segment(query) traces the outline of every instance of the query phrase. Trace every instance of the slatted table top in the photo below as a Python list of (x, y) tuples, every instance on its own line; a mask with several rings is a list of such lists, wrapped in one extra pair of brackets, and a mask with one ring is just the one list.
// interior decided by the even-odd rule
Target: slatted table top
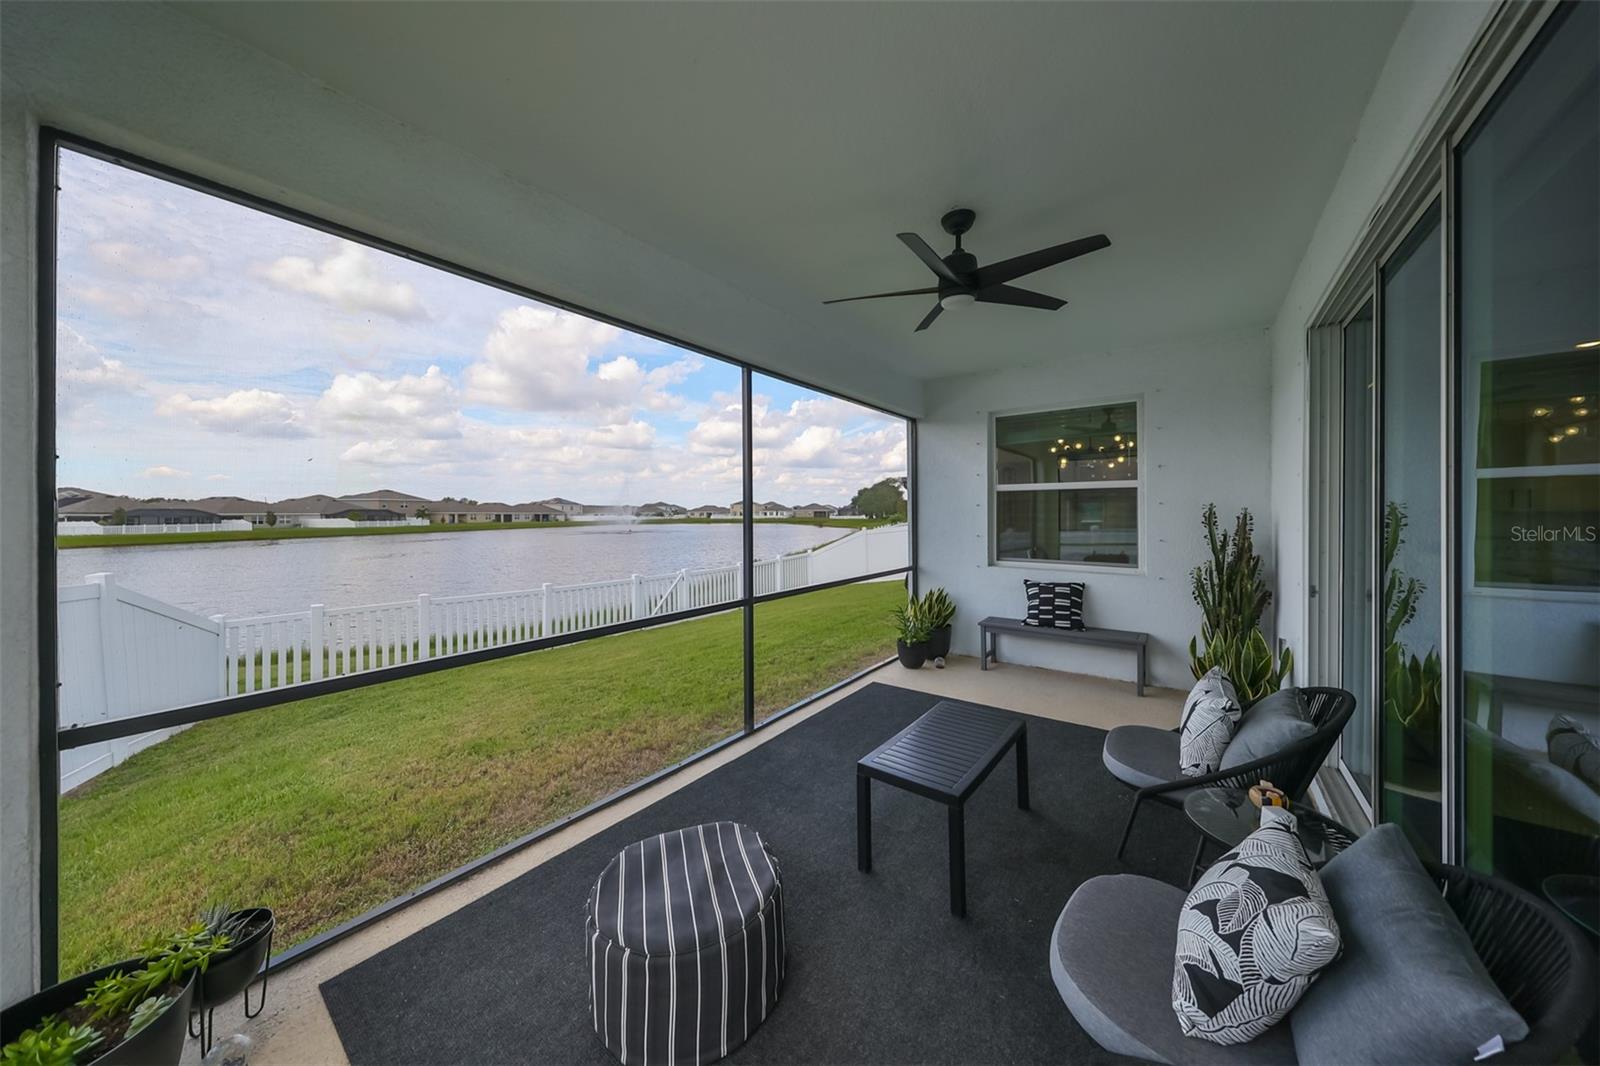
[(937, 704), (918, 719), (858, 762), (858, 773), (946, 803), (964, 803), (1025, 729), (1025, 722), (1017, 715), (981, 706), (946, 700)]

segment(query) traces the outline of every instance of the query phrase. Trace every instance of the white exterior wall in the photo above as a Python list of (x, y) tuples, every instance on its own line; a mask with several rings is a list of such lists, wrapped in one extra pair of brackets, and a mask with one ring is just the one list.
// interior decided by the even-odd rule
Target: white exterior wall
[[(1205, 503), (1214, 501), (1226, 523), (1244, 506), (1257, 516), (1257, 549), (1269, 559), (1273, 556), (1269, 523), (1261, 521), (1268, 508), (1268, 346), (1263, 329), (1125, 351), (1086, 353), (1063, 357), (1050, 366), (941, 379), (928, 384), (927, 413), (918, 426), (919, 516), (918, 540), (920, 588), (945, 586), (958, 605), (953, 647), (958, 654), (978, 654), (978, 621), (989, 614), (1020, 618), (1025, 608), (1023, 579), (1086, 582), (1086, 619), (1091, 626), (1150, 632), (1150, 679), (1153, 684), (1186, 688), (1192, 683), (1187, 658), (1187, 641), (1198, 632), (1199, 614), (1190, 597), (1188, 573), (1204, 556), (1200, 518)], [(1085, 406), (1128, 397), (1140, 400), (1142, 485), (1141, 565), (1136, 571), (1030, 562), (990, 563), (989, 442), (993, 414)], [(1001, 637), (1001, 660), (1132, 680), (1133, 657), (1122, 651)]]
[(1326, 205), (1271, 330), (1271, 492), (1270, 541), (1279, 547), (1272, 564), (1278, 575), (1279, 634), (1299, 649), (1308, 631), (1307, 564), (1307, 438), (1308, 388), (1306, 334), (1316, 307), (1342, 270), (1400, 169), (1404, 166), (1495, 4), (1465, 0), (1459, 3), (1414, 5), (1401, 28), (1364, 113), (1338, 181)]

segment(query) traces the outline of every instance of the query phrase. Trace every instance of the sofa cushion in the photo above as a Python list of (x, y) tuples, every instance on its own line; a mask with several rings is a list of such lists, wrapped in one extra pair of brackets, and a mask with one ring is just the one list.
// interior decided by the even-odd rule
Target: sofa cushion
[(1103, 744), (1103, 762), (1111, 774), (1126, 784), (1138, 788), (1167, 783), (1178, 779), (1179, 734), (1149, 726), (1125, 725), (1116, 727), (1109, 731)]
[(1220, 667), (1212, 667), (1193, 687), (1185, 704), (1180, 722), (1180, 745), (1178, 769), (1183, 776), (1203, 776), (1216, 770), (1241, 717), (1241, 708), (1233, 686)]
[(1340, 932), (1322, 884), (1295, 832), (1296, 817), (1283, 808), (1266, 807), (1261, 810), (1261, 826), (1211, 867), (1191, 890), (1179, 916), (1176, 957), (1172, 977), (1172, 1008), (1185, 1035), (1225, 1046), (1249, 1042), (1269, 1030), (1287, 1015), (1318, 975), (1340, 952)]
[(1298, 1060), (1305, 1064), (1456, 1063), (1473, 1061), (1479, 1047), (1498, 1035), (1508, 1045), (1527, 1036), (1527, 1025), (1500, 993), (1474, 951), (1468, 935), (1396, 825), (1381, 824), (1323, 867), (1322, 876), (1345, 940), (1345, 954), (1305, 996), (1290, 1018)]
[(1184, 890), (1150, 878), (1123, 874), (1091, 878), (1077, 889), (1061, 913), (1051, 938), (1050, 969), (1059, 992), (1078, 1023), (1107, 1051), (1153, 1062), (1209, 1064), (1281, 1064), (1293, 1062), (1292, 1038), (1286, 1025), (1278, 1025), (1251, 1043), (1225, 1046), (1184, 1038), (1172, 1009), (1169, 996), (1173, 946)]
[(1303, 695), (1298, 688), (1287, 688), (1264, 697), (1245, 711), (1218, 764), (1218, 769), (1229, 769), (1275, 755), (1291, 744), (1314, 734), (1316, 729)]

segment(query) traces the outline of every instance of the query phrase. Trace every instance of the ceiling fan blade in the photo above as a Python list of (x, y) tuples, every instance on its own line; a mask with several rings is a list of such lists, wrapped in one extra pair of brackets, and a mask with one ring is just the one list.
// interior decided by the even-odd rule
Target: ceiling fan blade
[(919, 332), (929, 327), (939, 316), (943, 309), (941, 304), (936, 303), (916, 328), (913, 332)]
[(898, 238), (931, 270), (941, 279), (952, 284), (965, 287), (965, 283), (961, 280), (925, 241), (917, 235), (917, 233), (898, 233)]
[(1022, 255), (979, 268), (976, 274), (976, 286), (980, 289), (1001, 284), (1060, 263), (1110, 246), (1110, 241), (1103, 233)]
[(912, 295), (919, 295), (934, 294), (939, 291), (937, 287), (924, 288), (859, 296), (855, 297), (829, 300), (823, 301), (824, 304), (834, 304), (846, 302)]
[(1047, 310), (1056, 310), (1066, 305), (1067, 301), (1032, 291), (1007, 285), (996, 285), (978, 291), (975, 295), (975, 299), (980, 302), (1035, 308)]

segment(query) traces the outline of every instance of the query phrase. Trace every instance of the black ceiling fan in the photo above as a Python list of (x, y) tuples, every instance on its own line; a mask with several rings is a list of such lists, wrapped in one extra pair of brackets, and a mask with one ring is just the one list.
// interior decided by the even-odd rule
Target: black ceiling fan
[(973, 210), (957, 208), (941, 217), (942, 228), (956, 239), (954, 252), (941, 258), (917, 233), (899, 233), (898, 238), (939, 278), (937, 286), (824, 301), (828, 304), (901, 296), (937, 294), (938, 301), (915, 329), (921, 331), (933, 323), (945, 308), (964, 306), (979, 302), (1052, 310), (1065, 306), (1067, 301), (1006, 284), (1017, 278), (1109, 246), (1111, 241), (1102, 233), (979, 267), (976, 257), (962, 248), (962, 235), (969, 231), (977, 216)]

